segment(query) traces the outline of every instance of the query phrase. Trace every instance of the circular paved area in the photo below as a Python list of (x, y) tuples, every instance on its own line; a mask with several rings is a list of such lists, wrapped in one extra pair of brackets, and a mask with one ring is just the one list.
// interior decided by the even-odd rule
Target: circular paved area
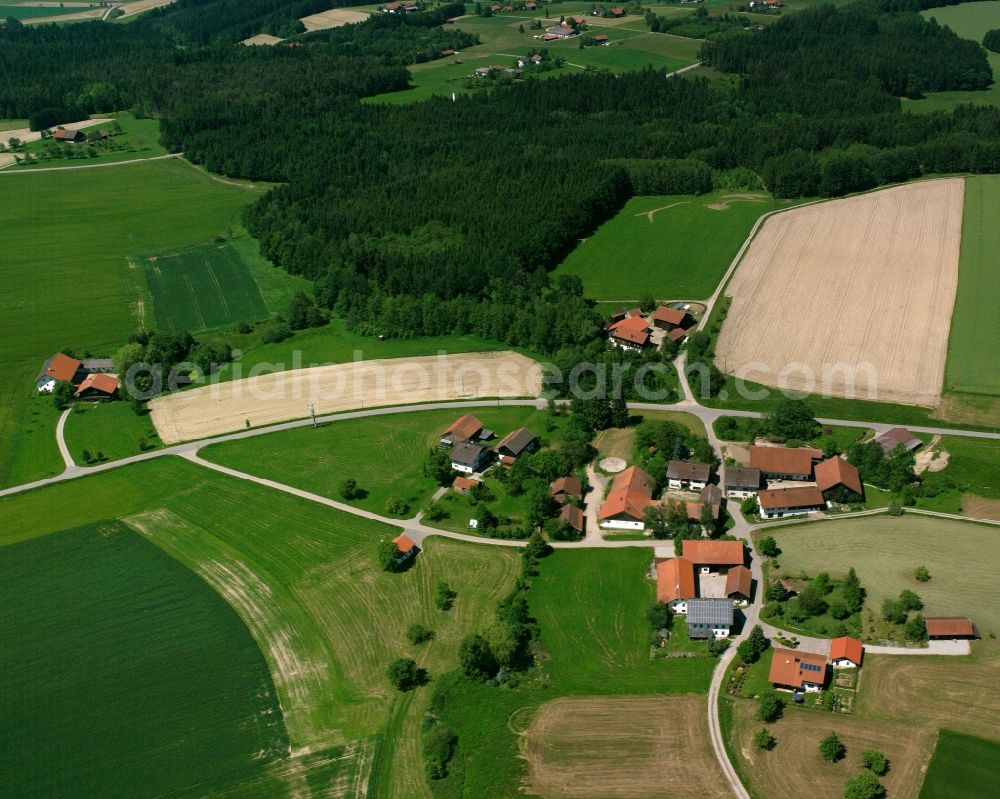
[(617, 473), (623, 471), (627, 465), (625, 460), (617, 457), (609, 457), (600, 461), (599, 465), (602, 470), (608, 473)]

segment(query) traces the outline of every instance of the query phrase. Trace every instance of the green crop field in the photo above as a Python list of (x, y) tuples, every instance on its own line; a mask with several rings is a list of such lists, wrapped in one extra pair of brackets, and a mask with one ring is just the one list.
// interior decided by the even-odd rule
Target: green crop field
[(939, 733), (937, 744), (931, 758), (920, 794), (920, 799), (985, 799), (1000, 795), (1000, 743), (943, 729)]
[[(582, 278), (587, 296), (606, 301), (636, 300), (646, 294), (661, 300), (707, 298), (715, 289), (758, 218), (768, 212), (788, 205), (787, 201), (778, 201), (763, 193), (754, 195), (755, 199), (726, 199), (734, 194), (727, 192), (700, 196), (686, 195), (639, 197), (629, 200), (620, 212), (579, 245), (556, 270), (556, 274), (573, 274)], [(728, 206), (714, 210), (711, 205)]]
[[(940, 25), (948, 25), (958, 36), (981, 43), (987, 30), (1000, 28), (1000, 0), (988, 0), (984, 2), (973, 2), (954, 6), (929, 9), (921, 12), (922, 17), (936, 19)], [(931, 93), (921, 100), (903, 100), (903, 109), (921, 112), (929, 112), (941, 110), (950, 110), (961, 104), (972, 103), (982, 105), (1000, 106), (1000, 55), (987, 50), (987, 58), (993, 71), (994, 83), (984, 90), (970, 91), (955, 91)]]
[(5, 676), (0, 685), (0, 779), (7, 797), (70, 796), (202, 796), (209, 786), (239, 783), (287, 754), (288, 741), (273, 684), (258, 646), (234, 610), (193, 573), (119, 522), (100, 522), (5, 547), (0, 562), (0, 578), (6, 598), (0, 623), (0, 669)]
[[(997, 279), (997, 254), (1000, 250), (1000, 176), (983, 176), (966, 179), (966, 185), (958, 288), (952, 321), (945, 377), (946, 390), (993, 395), (1000, 394), (1000, 366), (995, 359), (982, 357), (984, 352), (993, 352), (1000, 348), (1000, 283)], [(1000, 11), (1000, 0), (995, 4)]]
[[(782, 550), (780, 561), (782, 575), (795, 575), (802, 571), (811, 576), (825, 570), (834, 578), (844, 575), (850, 567), (854, 567), (868, 593), (866, 607), (878, 610), (885, 598), (895, 598), (904, 587), (916, 591), (924, 601), (927, 615), (970, 615), (986, 636), (988, 630), (1000, 631), (1000, 595), (991, 588), (995, 582), (994, 564), (1000, 553), (1000, 540), (994, 527), (974, 523), (933, 518), (911, 514), (896, 518), (883, 515), (868, 518), (839, 520), (767, 529), (764, 534), (773, 536)], [(913, 578), (914, 569), (925, 564), (933, 577), (928, 583), (919, 583)]]
[(531, 609), (542, 630), (543, 647), (548, 655), (544, 668), (552, 684), (564, 693), (595, 694), (685, 693), (706, 691), (716, 660), (706, 657), (651, 660), (649, 653), (649, 627), (643, 615), (655, 599), (655, 584), (645, 578), (652, 558), (648, 548), (623, 548), (600, 551), (558, 550), (545, 560), (529, 594)]
[[(409, 571), (391, 576), (374, 563), (375, 542), (398, 531), (394, 528), (343, 514), (286, 494), (218, 474), (171, 457), (0, 499), (0, 545), (52, 533), (69, 517), (82, 524), (117, 516), (213, 586), (238, 611), (265, 655), (285, 717), (293, 758), (267, 772), (274, 781), (254, 783), (252, 792), (243, 784), (212, 795), (273, 797), (291, 795), (298, 781), (327, 786), (331, 796), (363, 796), (366, 782), (379, 786), (369, 795), (424, 796), (419, 741), (420, 723), (430, 698), (431, 685), (404, 696), (392, 692), (384, 675), (385, 666), (396, 656), (412, 656), (435, 677), (457, 667), (457, 641), (478, 627), (512, 586), (520, 565), (517, 552), (432, 538)], [(431, 598), (438, 580), (447, 580), (459, 596), (448, 614), (435, 610)], [(405, 642), (405, 628), (418, 621), (437, 631), (433, 642), (416, 648)]]
[[(345, 478), (354, 478), (366, 495), (350, 503), (384, 515), (387, 498), (396, 494), (410, 505), (409, 515), (415, 514), (437, 487), (433, 479), (424, 476), (422, 468), (429, 450), (436, 445), (441, 433), (465, 411), (457, 410), (418, 412), (332, 423), (317, 429), (309, 427), (208, 446), (200, 452), (206, 459), (231, 468), (251, 473), (340, 500), (339, 485)], [(528, 426), (544, 438), (547, 413), (530, 407), (472, 409), (473, 413), (499, 437), (521, 426)]]
[(53, 17), (87, 10), (86, 6), (77, 8), (73, 7), (67, 8), (56, 6), (29, 6), (28, 5), (0, 5), (0, 19), (12, 18), (20, 20), (43, 17)]
[(233, 325), (237, 322), (266, 319), (268, 311), (259, 288), (236, 250), (230, 244), (210, 243), (179, 251), (150, 256), (143, 259), (143, 269), (152, 299), (153, 311), (157, 329), (173, 331), (199, 331)]
[(83, 451), (87, 450), (95, 460), (100, 452), (106, 460), (116, 460), (162, 446), (149, 414), (137, 415), (128, 401), (77, 404), (68, 418), (64, 430), (64, 438), (74, 460), (79, 464), (84, 465)]
[[(0, 204), (0, 296), (4, 309), (5, 334), (0, 344), (0, 354), (7, 367), (0, 403), (0, 486), (24, 482), (62, 468), (54, 438), (54, 412), (38, 411), (37, 401), (51, 406), (51, 400), (35, 398), (33, 382), (44, 359), (60, 348), (110, 356), (145, 319), (151, 319), (149, 295), (134, 255), (203, 243), (239, 220), (240, 210), (261, 192), (220, 183), (178, 159), (98, 169), (39, 173), (0, 173), (0, 190), (18, 199)], [(276, 279), (288, 276), (269, 266)]]

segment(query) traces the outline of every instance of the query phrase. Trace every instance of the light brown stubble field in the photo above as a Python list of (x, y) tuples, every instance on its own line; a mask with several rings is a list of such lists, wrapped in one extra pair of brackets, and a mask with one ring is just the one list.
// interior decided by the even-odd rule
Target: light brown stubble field
[(362, 361), (283, 371), (209, 385), (156, 398), (149, 403), (152, 420), (162, 441), (169, 444), (232, 432), (251, 426), (260, 426), (307, 417), (312, 405), (317, 416), (357, 409), (426, 402), (499, 397), (537, 397), (541, 390), (541, 371), (539, 365), (525, 356), (510, 352), (446, 355)]
[(370, 15), (369, 13), (348, 9), (339, 9), (336, 8), (308, 16), (301, 19), (307, 31), (323, 30), (366, 21)]
[(543, 704), (526, 732), (525, 747), (528, 764), (528, 792), (550, 799), (648, 799), (673, 795), (690, 799), (721, 799), (730, 795), (721, 769), (710, 745), (704, 696), (562, 698)]
[[(726, 292), (734, 298), (717, 344), (716, 363), (724, 370), (767, 385), (850, 396), (850, 380), (835, 370), (823, 386), (823, 370), (841, 365), (871, 364), (871, 372), (859, 371), (855, 397), (932, 406), (940, 401), (950, 324), (957, 283), (965, 180), (954, 178), (921, 182), (787, 211), (770, 218), (753, 241)], [(812, 386), (797, 368), (782, 381), (778, 374), (790, 364), (803, 364), (819, 381)]]

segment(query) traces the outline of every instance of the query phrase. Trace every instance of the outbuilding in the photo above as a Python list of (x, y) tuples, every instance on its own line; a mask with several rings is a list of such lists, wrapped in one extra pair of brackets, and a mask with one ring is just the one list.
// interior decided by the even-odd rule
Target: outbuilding
[(861, 641), (850, 637), (839, 637), (831, 640), (829, 660), (834, 669), (858, 668), (862, 665), (863, 653), (863, 645)]
[(744, 468), (726, 465), (723, 469), (722, 476), (722, 485), (727, 496), (731, 498), (745, 499), (755, 495), (760, 488), (761, 478), (761, 470), (754, 468)]
[(733, 603), (727, 598), (694, 598), (687, 602), (687, 618), (688, 634), (690, 639), (728, 638), (733, 624), (734, 616)]
[(759, 470), (766, 479), (808, 480), (812, 472), (812, 457), (814, 450), (803, 448), (776, 447), (755, 445), (750, 449), (750, 466)]

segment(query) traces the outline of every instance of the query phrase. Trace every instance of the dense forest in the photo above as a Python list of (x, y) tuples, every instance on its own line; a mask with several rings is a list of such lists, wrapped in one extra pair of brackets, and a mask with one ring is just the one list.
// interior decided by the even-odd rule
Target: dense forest
[[(0, 32), (0, 116), (95, 112), (132, 107), (161, 117), (165, 145), (220, 174), (283, 183), (246, 211), (247, 226), (276, 265), (314, 280), (319, 304), (340, 313), (355, 331), (397, 336), (471, 332), (549, 353), (590, 346), (601, 326), (576, 283), (551, 283), (548, 272), (568, 250), (636, 193), (699, 193), (745, 175), (747, 187), (763, 185), (780, 197), (836, 196), (930, 173), (1000, 171), (1000, 109), (964, 106), (952, 113), (903, 114), (898, 96), (936, 89), (982, 88), (993, 79), (982, 48), (909, 11), (885, 13), (872, 1), (843, 8), (820, 7), (784, 17), (766, 30), (725, 33), (703, 45), (705, 61), (739, 80), (670, 77), (651, 69), (617, 76), (596, 71), (521, 82), (454, 99), (438, 98), (408, 105), (362, 104), (359, 99), (409, 85), (404, 64), (428, 57), (463, 35), (442, 24), (461, 4), (300, 36), (298, 47), (246, 48), (226, 43), (260, 29), (234, 29), (234, 0), (185, 0), (131, 25), (24, 26), (8, 22)], [(252, 0), (245, 5), (259, 18), (301, 11), (304, 0)]]

